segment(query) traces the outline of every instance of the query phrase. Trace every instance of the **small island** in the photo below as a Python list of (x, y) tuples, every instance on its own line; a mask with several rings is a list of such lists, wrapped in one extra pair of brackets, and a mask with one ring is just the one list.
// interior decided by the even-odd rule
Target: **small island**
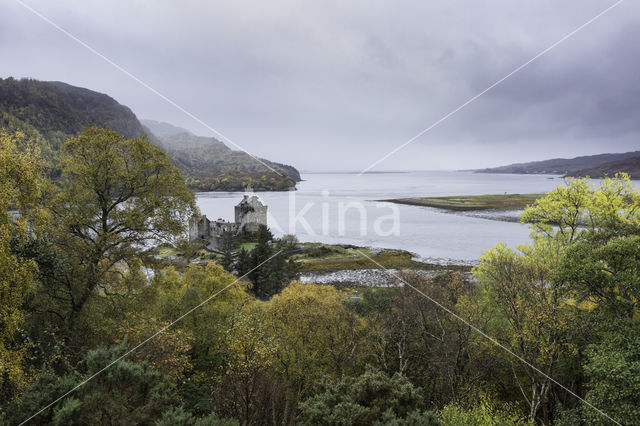
[(543, 193), (536, 193), (532, 194), (498, 194), (476, 195), (433, 197), (418, 197), (378, 200), (381, 201), (409, 205), (436, 208), (451, 211), (476, 211), (489, 210), (498, 211), (521, 210), (532, 204), (538, 199), (545, 195)]

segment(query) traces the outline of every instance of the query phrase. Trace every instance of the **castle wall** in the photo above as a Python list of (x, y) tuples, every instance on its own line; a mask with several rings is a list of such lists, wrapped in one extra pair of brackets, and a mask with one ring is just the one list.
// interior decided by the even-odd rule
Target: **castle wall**
[(241, 202), (235, 206), (235, 222), (228, 222), (221, 219), (215, 221), (211, 221), (204, 215), (192, 218), (189, 223), (189, 241), (203, 240), (207, 240), (207, 248), (213, 250), (220, 249), (224, 233), (231, 232), (235, 235), (245, 232), (253, 232), (257, 231), (260, 225), (267, 225), (267, 206), (263, 205), (257, 196), (248, 197), (246, 195)]
[(210, 226), (210, 222), (205, 215), (198, 217), (194, 217), (190, 220), (189, 225), (189, 240), (194, 241), (198, 239), (204, 239), (208, 238), (209, 234)]
[(206, 246), (210, 249), (218, 250), (222, 245), (223, 237), (226, 232), (230, 232), (235, 235), (238, 231), (238, 226), (236, 223), (219, 220), (214, 222), (210, 222), (209, 235), (209, 244)]

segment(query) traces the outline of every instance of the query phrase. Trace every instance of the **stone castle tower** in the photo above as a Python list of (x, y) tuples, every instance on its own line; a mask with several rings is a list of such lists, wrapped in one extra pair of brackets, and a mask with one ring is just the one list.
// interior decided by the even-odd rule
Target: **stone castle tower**
[(252, 232), (256, 232), (261, 224), (267, 226), (267, 206), (262, 203), (257, 196), (249, 196), (245, 195), (240, 203), (235, 206), (235, 223), (240, 227), (239, 231)]
[(207, 248), (215, 251), (221, 246), (223, 235), (227, 232), (232, 232), (235, 236), (247, 232), (253, 232), (257, 231), (260, 225), (267, 225), (267, 213), (268, 207), (262, 203), (258, 197), (245, 195), (240, 203), (235, 206), (235, 222), (228, 222), (222, 219), (211, 221), (204, 215), (192, 218), (189, 224), (189, 241), (203, 240), (207, 242)]

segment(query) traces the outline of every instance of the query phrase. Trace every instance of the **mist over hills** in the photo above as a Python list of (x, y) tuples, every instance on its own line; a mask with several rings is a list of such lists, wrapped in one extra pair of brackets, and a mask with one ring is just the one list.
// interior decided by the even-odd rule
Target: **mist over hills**
[(295, 182), (301, 181), (299, 172), (293, 167), (263, 159), (257, 160), (245, 151), (233, 150), (224, 143), (213, 137), (198, 136), (184, 129), (167, 123), (150, 120), (143, 120), (143, 124), (159, 139), (158, 143), (176, 162), (186, 175), (201, 180), (220, 174), (229, 174), (236, 175), (241, 172), (250, 175), (261, 173), (267, 173), (272, 177), (278, 176), (267, 166), (282, 173)]
[(119, 103), (108, 95), (60, 82), (49, 82), (30, 79), (15, 79), (10, 77), (0, 80), (0, 127), (10, 131), (22, 131), (37, 141), (48, 167), (49, 175), (54, 176), (59, 175), (58, 160), (64, 141), (69, 137), (77, 134), (87, 127), (95, 125), (116, 130), (128, 138), (138, 137), (147, 134), (152, 143), (164, 149), (184, 175), (188, 185), (195, 190), (223, 190), (228, 191), (243, 190), (247, 187), (257, 190), (285, 190), (295, 187), (295, 182), (300, 181), (300, 175), (294, 167), (266, 160), (262, 160), (268, 167), (257, 161), (245, 152), (232, 150), (217, 139), (197, 136), (182, 128), (151, 120), (141, 123), (131, 109)]
[(140, 121), (144, 127), (157, 136), (161, 137), (183, 133), (193, 134), (189, 130), (171, 124), (150, 119), (141, 119)]

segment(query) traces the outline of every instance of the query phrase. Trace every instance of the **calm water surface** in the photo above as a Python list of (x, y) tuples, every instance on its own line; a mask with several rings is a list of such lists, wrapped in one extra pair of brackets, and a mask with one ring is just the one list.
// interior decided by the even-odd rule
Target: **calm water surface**
[[(294, 233), (300, 241), (352, 244), (361, 246), (402, 249), (413, 252), (422, 259), (441, 262), (473, 262), (487, 249), (501, 241), (512, 247), (529, 242), (529, 229), (520, 224), (444, 212), (433, 208), (397, 205), (377, 202), (382, 199), (423, 196), (473, 195), (511, 193), (531, 193), (548, 191), (563, 183), (561, 178), (544, 175), (477, 174), (470, 172), (409, 172), (356, 175), (347, 173), (305, 173), (295, 192), (260, 192), (256, 193), (269, 207), (269, 226), (275, 234)], [(209, 192), (197, 194), (197, 203), (201, 211), (210, 219), (221, 218), (233, 221), (233, 208), (242, 198), (243, 192)], [(398, 220), (397, 232), (390, 235), (392, 229), (395, 208)], [(376, 232), (376, 221), (381, 232)]]

